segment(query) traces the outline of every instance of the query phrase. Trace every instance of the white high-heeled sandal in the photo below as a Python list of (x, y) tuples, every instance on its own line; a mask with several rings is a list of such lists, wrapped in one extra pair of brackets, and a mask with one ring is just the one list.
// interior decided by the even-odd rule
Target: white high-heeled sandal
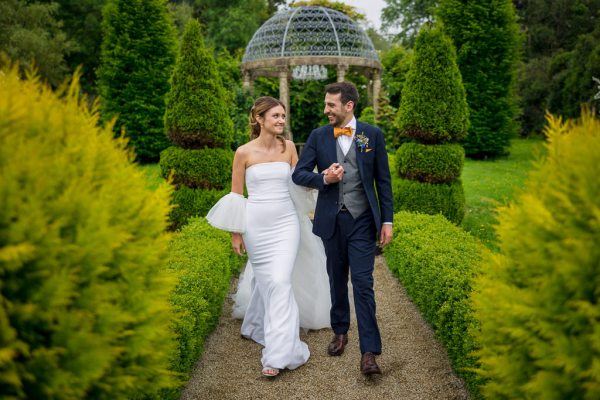
[(264, 367), (262, 370), (262, 375), (268, 377), (274, 377), (278, 375), (279, 373), (279, 369), (275, 368), (268, 367)]

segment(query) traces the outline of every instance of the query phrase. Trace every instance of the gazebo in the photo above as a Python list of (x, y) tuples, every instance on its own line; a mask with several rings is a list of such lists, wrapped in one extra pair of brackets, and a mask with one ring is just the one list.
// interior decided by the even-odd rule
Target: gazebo
[[(254, 79), (262, 76), (279, 78), (279, 97), (289, 111), (289, 79), (327, 79), (327, 65), (336, 67), (337, 81), (343, 81), (347, 70), (351, 66), (358, 67), (359, 71), (370, 79), (368, 88), (369, 100), (377, 113), (377, 100), (381, 85), (381, 65), (376, 51), (370, 39), (358, 24), (341, 12), (320, 6), (303, 6), (283, 10), (274, 15), (257, 30), (246, 48), (241, 66), (245, 89), (252, 91)], [(292, 140), (289, 117), (286, 122), (286, 136)]]

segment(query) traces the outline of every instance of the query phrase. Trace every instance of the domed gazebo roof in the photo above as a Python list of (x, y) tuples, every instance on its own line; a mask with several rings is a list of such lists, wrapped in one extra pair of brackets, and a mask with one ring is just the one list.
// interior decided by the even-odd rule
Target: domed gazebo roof
[(242, 61), (242, 70), (252, 70), (271, 67), (286, 66), (308, 65), (312, 64), (333, 65), (341, 64), (380, 69), (379, 58), (371, 40), (360, 26), (346, 15), (338, 11), (318, 6), (303, 6), (280, 11), (262, 25), (256, 32), (247, 46)]

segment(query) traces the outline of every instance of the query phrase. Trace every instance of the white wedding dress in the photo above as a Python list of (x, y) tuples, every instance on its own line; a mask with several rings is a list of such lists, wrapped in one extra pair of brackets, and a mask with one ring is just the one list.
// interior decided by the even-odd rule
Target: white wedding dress
[(323, 246), (319, 238), (312, 234), (308, 213), (313, 206), (314, 200), (311, 193), (291, 182), (290, 164), (284, 162), (269, 162), (252, 165), (246, 169), (246, 184), (249, 196), (247, 200), (239, 194), (231, 193), (223, 197), (208, 213), (207, 220), (215, 227), (229, 231), (242, 233), (249, 259), (235, 295), (234, 317), (243, 318), (241, 334), (264, 346), (261, 362), (264, 367), (294, 369), (306, 362), (309, 356), (308, 346), (299, 339), (299, 328), (318, 329), (329, 326), (330, 295)]

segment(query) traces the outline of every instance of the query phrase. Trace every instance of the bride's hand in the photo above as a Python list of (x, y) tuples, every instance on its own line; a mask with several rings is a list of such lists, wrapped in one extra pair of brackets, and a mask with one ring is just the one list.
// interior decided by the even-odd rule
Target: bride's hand
[(241, 256), (242, 254), (246, 252), (245, 247), (242, 236), (240, 233), (232, 233), (231, 240), (232, 248), (235, 253)]

